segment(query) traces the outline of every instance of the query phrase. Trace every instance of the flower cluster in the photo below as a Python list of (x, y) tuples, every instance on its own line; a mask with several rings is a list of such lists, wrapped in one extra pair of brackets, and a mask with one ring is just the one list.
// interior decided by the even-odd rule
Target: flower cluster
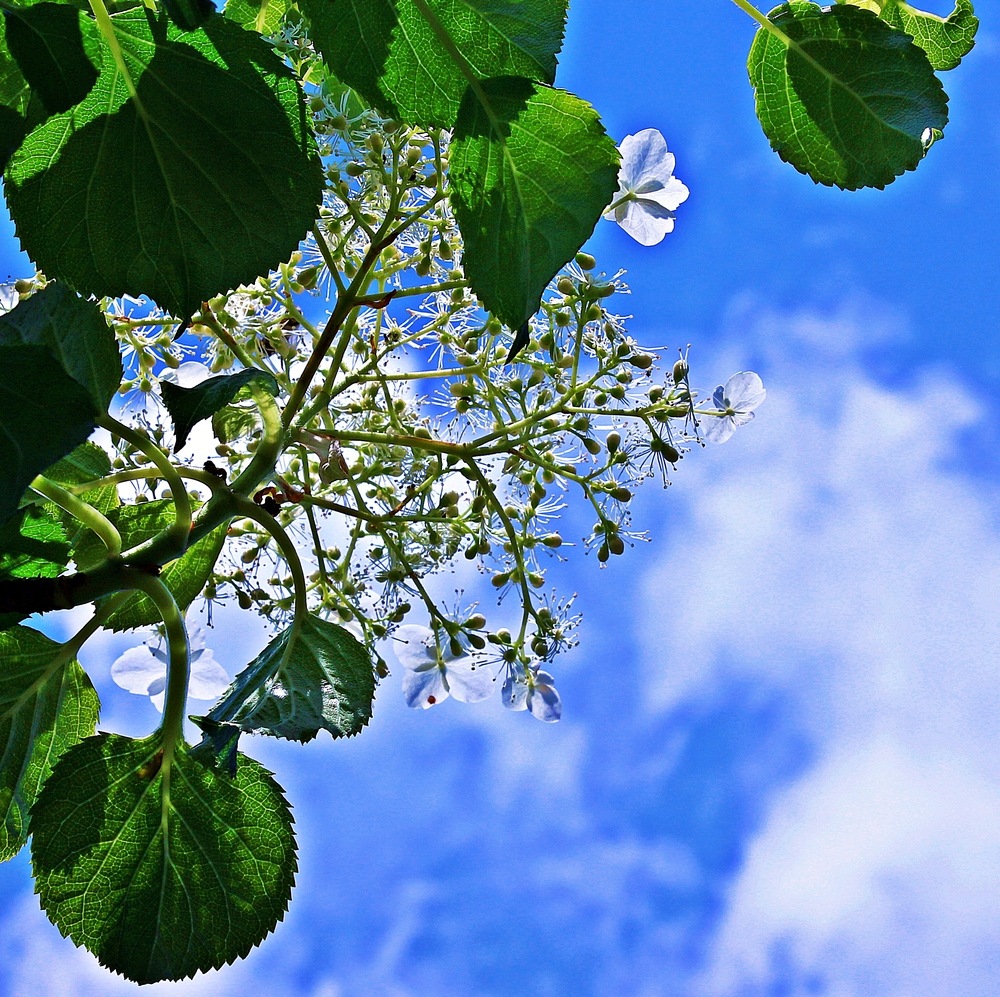
[[(571, 602), (545, 596), (547, 568), (577, 542), (603, 566), (646, 536), (632, 524), (630, 505), (636, 487), (653, 475), (666, 485), (691, 447), (727, 440), (765, 396), (758, 376), (740, 372), (708, 400), (691, 386), (687, 353), (671, 359), (636, 343), (616, 306), (629, 294), (621, 272), (606, 275), (582, 252), (553, 279), (527, 329), (527, 343), (512, 357), (512, 339), (474, 298), (460, 264), (463, 244), (444, 187), (449, 135), (401, 126), (360, 105), (353, 93), (327, 77), (310, 98), (329, 181), (317, 228), (291, 261), (264, 279), (207, 303), (179, 343), (161, 315), (134, 309), (115, 316), (115, 327), (134, 360), (123, 390), (157, 440), (169, 439), (157, 382), (170, 378), (182, 383), (244, 365), (271, 370), (284, 396), (291, 398), (337, 302), (354, 292), (357, 305), (319, 362), (286, 436), (263, 501), (312, 565), (304, 595), (311, 609), (355, 627), (371, 649), (391, 645), (404, 668), (403, 692), (409, 704), (426, 708), (450, 697), (470, 703), (488, 696), (503, 673), (503, 704), (550, 722), (562, 713), (550, 662), (574, 642)], [(234, 599), (279, 624), (290, 620), (297, 599), (291, 570), (269, 531), (255, 519), (236, 520), (205, 593), (209, 599)], [(675, 211), (688, 195), (660, 133), (649, 129), (624, 139), (619, 193), (605, 213), (639, 241), (652, 246), (673, 228)], [(231, 480), (249, 466), (262, 440), (261, 412), (248, 394), (213, 415), (214, 452), (190, 456), (196, 492), (202, 465)], [(495, 620), (446, 610), (435, 594), (433, 576), (454, 569), (475, 571), (498, 598)], [(146, 644), (115, 664), (132, 691), (162, 690), (157, 653)], [(559, 515), (572, 500), (593, 512), (593, 530), (581, 537), (564, 536)], [(143, 455), (124, 444), (116, 462), (123, 479), (146, 474)], [(289, 59), (314, 58), (290, 28), (277, 42)], [(412, 611), (430, 620), (431, 630), (406, 623)], [(347, 291), (362, 273), (362, 292)]]

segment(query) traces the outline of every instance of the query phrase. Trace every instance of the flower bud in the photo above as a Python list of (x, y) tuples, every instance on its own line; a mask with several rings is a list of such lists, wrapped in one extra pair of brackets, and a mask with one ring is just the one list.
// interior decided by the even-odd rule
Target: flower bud
[(680, 384), (687, 376), (689, 368), (687, 363), (683, 358), (677, 360), (673, 366), (672, 375), (675, 384)]
[(610, 552), (615, 555), (620, 557), (624, 552), (624, 542), (621, 537), (616, 534), (609, 537), (607, 542)]
[(596, 440), (586, 436), (583, 441), (584, 446), (588, 453), (595, 456), (601, 452), (601, 444)]
[(596, 260), (590, 253), (578, 252), (575, 258), (576, 263), (582, 270), (587, 271), (593, 269), (596, 265)]
[(558, 278), (557, 288), (564, 296), (571, 296), (577, 294), (577, 287), (573, 280), (566, 276)]
[(619, 449), (621, 442), (621, 437), (620, 433), (616, 431), (612, 431), (607, 434), (606, 441), (606, 446), (609, 454), (615, 454)]

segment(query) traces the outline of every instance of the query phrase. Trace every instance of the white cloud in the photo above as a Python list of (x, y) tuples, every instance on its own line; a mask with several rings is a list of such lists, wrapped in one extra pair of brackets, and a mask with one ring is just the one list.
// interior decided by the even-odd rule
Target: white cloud
[[(645, 583), (646, 700), (652, 713), (723, 696), (737, 681), (783, 696), (817, 751), (817, 764), (767, 808), (770, 812), (737, 878), (706, 976), (707, 993), (803, 992), (820, 980), (824, 993), (885, 996), (994, 993), (1000, 921), (994, 904), (1000, 882), (1000, 771), (995, 752), (1000, 683), (995, 650), (1000, 644), (1000, 545), (991, 487), (956, 469), (958, 437), (985, 417), (958, 380), (946, 370), (925, 368), (906, 387), (891, 390), (877, 383), (851, 352), (865, 342), (860, 310), (850, 304), (832, 317), (766, 315), (750, 333), (754, 347), (783, 359), (763, 375), (769, 395), (756, 420), (694, 470), (688, 523), (676, 525), (670, 551)], [(669, 591), (684, 607), (663, 627), (662, 592)]]

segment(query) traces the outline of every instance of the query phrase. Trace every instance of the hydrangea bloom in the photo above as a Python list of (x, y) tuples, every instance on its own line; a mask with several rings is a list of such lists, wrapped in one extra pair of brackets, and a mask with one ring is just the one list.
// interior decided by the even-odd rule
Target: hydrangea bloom
[(494, 681), (490, 670), (480, 657), (465, 652), (455, 655), (447, 644), (439, 648), (433, 632), (424, 626), (405, 625), (398, 628), (394, 636), (394, 648), (397, 658), (406, 670), (403, 679), (403, 692), (408, 706), (426, 709), (443, 701), (451, 695), (460, 702), (473, 703), (489, 697), (494, 690)]
[(557, 722), (561, 717), (561, 699), (554, 685), (554, 679), (548, 672), (534, 668), (527, 671), (519, 667), (509, 670), (502, 689), (502, 699), (505, 707), (516, 711), (529, 710), (533, 716), (544, 722)]
[(624, 139), (619, 149), (621, 156), (618, 191), (610, 206), (605, 210), (603, 217), (616, 222), (639, 243), (646, 246), (658, 244), (673, 229), (676, 209), (689, 197), (689, 189), (673, 175), (675, 156), (667, 151), (666, 141), (657, 129), (648, 128)]
[[(163, 632), (153, 631), (142, 644), (123, 653), (111, 666), (111, 675), (116, 684), (133, 694), (149, 696), (154, 706), (162, 713), (165, 696), (168, 655)], [(206, 646), (204, 629), (199, 623), (190, 621), (187, 625), (190, 653), (189, 696), (199, 700), (211, 700), (221, 695), (229, 685), (229, 676)]]
[(766, 392), (761, 379), (756, 373), (743, 371), (732, 375), (727, 381), (725, 386), (718, 386), (713, 395), (713, 402), (716, 408), (725, 412), (725, 416), (708, 418), (702, 422), (702, 436), (707, 442), (720, 443), (726, 442), (733, 434), (737, 428), (750, 422), (754, 417), (754, 410), (765, 400)]

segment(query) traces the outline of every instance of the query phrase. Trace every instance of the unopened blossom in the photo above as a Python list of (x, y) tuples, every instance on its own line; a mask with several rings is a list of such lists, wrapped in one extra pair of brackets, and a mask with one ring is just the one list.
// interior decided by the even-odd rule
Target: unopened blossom
[(479, 657), (465, 652), (455, 654), (447, 641), (440, 648), (433, 632), (426, 627), (415, 625), (403, 625), (395, 632), (393, 645), (397, 659), (406, 669), (403, 679), (403, 691), (407, 704), (413, 708), (420, 707), (426, 709), (443, 701), (450, 696), (461, 702), (474, 703), (489, 697), (494, 690), (494, 681), (490, 670)]
[(613, 201), (603, 214), (603, 218), (616, 222), (639, 243), (646, 246), (658, 244), (673, 229), (676, 210), (689, 196), (689, 189), (673, 175), (675, 156), (667, 150), (666, 142), (659, 130), (648, 128), (625, 138), (619, 148), (621, 159), (618, 190)]
[(554, 679), (548, 672), (535, 668), (525, 669), (518, 667), (509, 669), (502, 690), (502, 700), (506, 708), (517, 711), (528, 709), (534, 717), (544, 722), (557, 722), (561, 717), (561, 699), (554, 685)]
[[(132, 694), (149, 696), (156, 709), (162, 712), (165, 697), (168, 654), (164, 633), (152, 630), (142, 644), (123, 653), (111, 666), (111, 675), (115, 683)], [(229, 685), (229, 677), (206, 644), (204, 628), (196, 622), (188, 621), (187, 628), (190, 653), (188, 695), (195, 700), (212, 700), (221, 695)]]
[(761, 379), (755, 372), (737, 372), (729, 378), (724, 386), (718, 386), (713, 394), (713, 403), (717, 409), (725, 413), (722, 417), (709, 416), (701, 422), (703, 440), (715, 443), (725, 443), (733, 434), (737, 428), (750, 422), (754, 417), (754, 410), (765, 400), (766, 392)]

